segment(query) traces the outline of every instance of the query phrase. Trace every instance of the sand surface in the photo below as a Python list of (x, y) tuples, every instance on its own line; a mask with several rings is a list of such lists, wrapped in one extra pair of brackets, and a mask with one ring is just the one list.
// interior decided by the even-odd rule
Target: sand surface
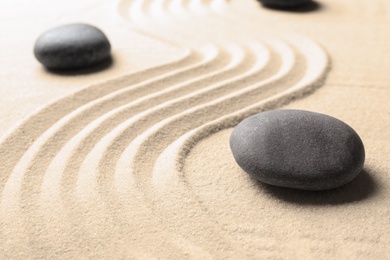
[[(102, 259), (244, 259), (390, 259), (390, 162), (388, 158), (390, 143), (390, 86), (390, 46), (390, 2), (383, 0), (330, 0), (318, 2), (308, 9), (291, 12), (266, 9), (253, 0), (190, 0), (46, 1), (23, 2), (7, 0), (0, 3), (1, 30), (0, 111), (0, 177), (0, 258), (65, 259), (85, 258)], [(324, 113), (342, 119), (358, 132), (366, 147), (366, 164), (358, 178), (346, 186), (326, 192), (306, 192), (267, 186), (251, 179), (235, 164), (227, 142), (234, 126), (249, 115), (272, 108), (297, 108)], [(90, 70), (56, 73), (45, 70), (32, 56), (33, 43), (39, 34), (52, 27), (71, 22), (86, 22), (101, 28), (112, 42), (113, 61)]]

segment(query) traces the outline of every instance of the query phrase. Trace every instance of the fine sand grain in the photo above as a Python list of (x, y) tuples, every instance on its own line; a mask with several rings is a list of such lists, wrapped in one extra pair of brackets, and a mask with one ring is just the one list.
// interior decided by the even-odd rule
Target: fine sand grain
[[(8, 25), (0, 25), (7, 37), (2, 40), (9, 48), (2, 50), (0, 132), (3, 136), (0, 142), (0, 191), (0, 258), (102, 258), (171, 259), (196, 258), (345, 259), (374, 259), (390, 257), (390, 208), (388, 148), (390, 144), (390, 108), (388, 104), (390, 75), (389, 48), (390, 31), (385, 24), (390, 21), (390, 5), (385, 0), (327, 1), (289, 12), (264, 8), (253, 0), (123, 0), (112, 2), (82, 1), (52, 2), (40, 0), (41, 7), (32, 4), (20, 5), (6, 1), (14, 18), (6, 17)], [(253, 180), (237, 166), (229, 149), (229, 136), (234, 126), (250, 115), (273, 108), (297, 108), (329, 114), (350, 124), (360, 135), (366, 147), (366, 166), (357, 179), (343, 187), (325, 192), (311, 192), (271, 187)], [(32, 46), (36, 37), (51, 26), (75, 21), (94, 24), (105, 32), (113, 46), (113, 61), (91, 69), (72, 72), (46, 71), (32, 56)]]

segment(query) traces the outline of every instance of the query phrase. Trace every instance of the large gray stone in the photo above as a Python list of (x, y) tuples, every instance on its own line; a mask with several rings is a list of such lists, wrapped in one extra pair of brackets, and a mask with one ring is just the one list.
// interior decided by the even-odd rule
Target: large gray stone
[(273, 185), (308, 190), (326, 190), (341, 186), (353, 180), (361, 171), (364, 163), (365, 153), (363, 144), (357, 133), (349, 126), (340, 120), (323, 114), (300, 110), (274, 110), (257, 114), (242, 121), (234, 130), (230, 138), (230, 145), (234, 158), (242, 169), (260, 181)]
[(68, 24), (51, 29), (42, 34), (36, 41), (34, 49), (34, 53), (39, 62), (49, 69), (74, 69), (92, 66), (110, 57), (111, 46), (107, 38), (102, 31), (93, 26), (85, 24)]

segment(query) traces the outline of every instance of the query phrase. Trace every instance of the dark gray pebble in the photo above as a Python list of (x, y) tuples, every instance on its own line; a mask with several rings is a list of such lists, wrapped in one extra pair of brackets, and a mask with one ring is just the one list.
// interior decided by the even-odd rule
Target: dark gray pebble
[(263, 5), (276, 8), (293, 8), (311, 2), (311, 0), (259, 0)]
[(36, 41), (34, 49), (34, 53), (39, 62), (49, 69), (73, 69), (87, 67), (98, 63), (109, 58), (111, 47), (109, 41), (102, 31), (93, 26), (85, 24), (69, 24), (50, 29), (41, 35)]
[(234, 130), (230, 138), (230, 147), (236, 161), (242, 169), (260, 181), (273, 185), (306, 190), (326, 190), (341, 186), (353, 180), (361, 171), (364, 163), (365, 153), (363, 144), (357, 133), (349, 126), (340, 120), (323, 114), (300, 110), (274, 110), (257, 114), (242, 121)]

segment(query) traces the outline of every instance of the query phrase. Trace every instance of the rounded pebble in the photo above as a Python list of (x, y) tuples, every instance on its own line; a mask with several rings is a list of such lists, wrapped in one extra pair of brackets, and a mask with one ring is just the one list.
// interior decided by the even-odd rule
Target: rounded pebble
[(34, 53), (39, 62), (49, 69), (73, 69), (91, 66), (96, 64), (110, 57), (111, 46), (107, 38), (101, 30), (93, 26), (85, 24), (69, 24), (50, 29), (41, 35), (36, 41), (34, 49)]
[(236, 126), (230, 138), (230, 148), (237, 163), (242, 169), (255, 178), (263, 182), (273, 185), (306, 190), (329, 190), (343, 185), (354, 179), (362, 170), (365, 157), (365, 152), (363, 144), (357, 133), (349, 126), (343, 122), (333, 117), (318, 113), (300, 110), (274, 110), (257, 114), (246, 119)]
[(292, 8), (308, 3), (312, 1), (310, 0), (259, 0), (263, 5), (271, 7), (280, 8)]

